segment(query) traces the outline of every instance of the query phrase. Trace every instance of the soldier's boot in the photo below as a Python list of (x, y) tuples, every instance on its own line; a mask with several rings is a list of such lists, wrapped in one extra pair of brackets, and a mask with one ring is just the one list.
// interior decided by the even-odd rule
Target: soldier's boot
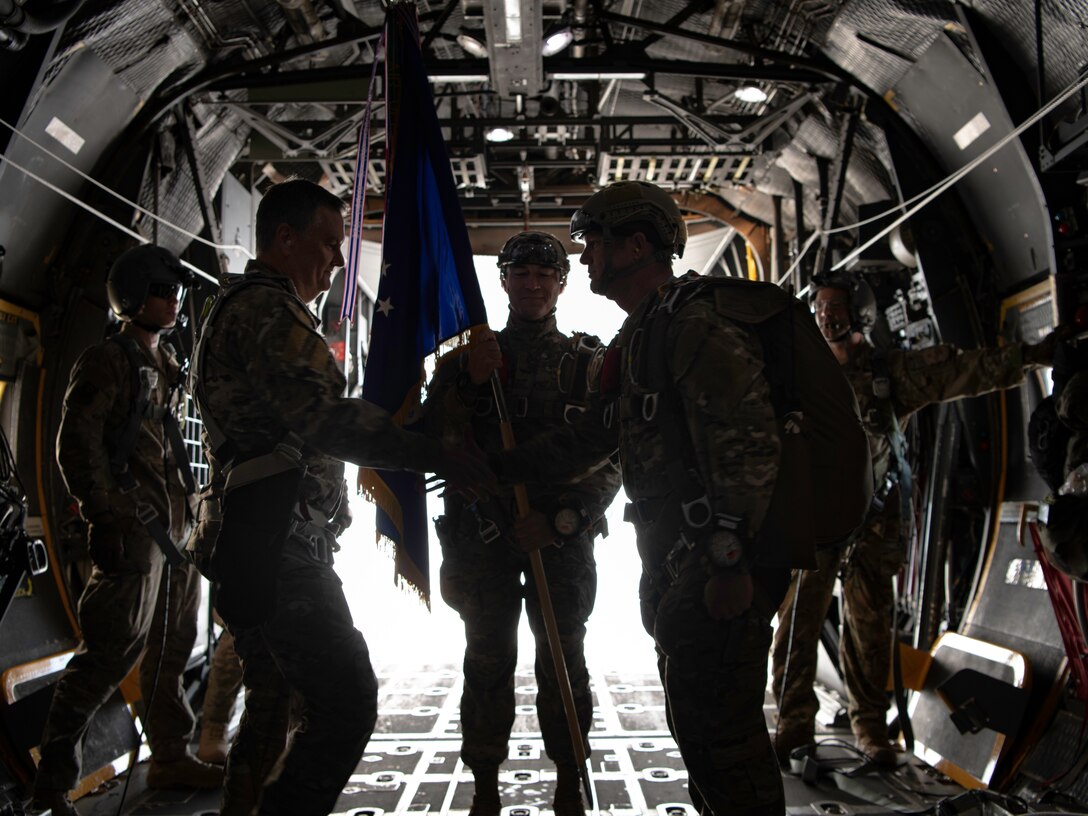
[(220, 766), (224, 765), (230, 748), (230, 744), (226, 737), (227, 726), (223, 723), (205, 722), (202, 726), (200, 738), (196, 756), (201, 761)]
[(577, 765), (558, 764), (557, 769), (557, 783), (553, 801), (553, 809), (556, 816), (585, 816), (585, 809), (583, 800), (581, 779)]
[(488, 768), (473, 768), (474, 786), (474, 794), (469, 816), (499, 816), (502, 806), (498, 788), (498, 767), (486, 767)]
[(147, 786), (152, 789), (173, 788), (214, 789), (222, 787), (224, 776), (223, 767), (203, 762), (191, 755), (187, 755), (168, 761), (157, 760), (152, 756), (147, 775)]
[(52, 816), (78, 816), (78, 813), (69, 798), (66, 791), (39, 790), (35, 792), (30, 807), (31, 811), (39, 813), (50, 812)]
[(890, 741), (886, 724), (881, 721), (872, 722), (866, 721), (856, 721), (851, 724), (855, 735), (855, 743), (859, 750), (866, 755), (873, 764), (883, 768), (894, 769), (897, 765), (902, 752), (898, 745)]
[(814, 725), (810, 723), (806, 725), (792, 725), (781, 723), (774, 738), (774, 749), (780, 766), (788, 769), (790, 765), (790, 756), (793, 751), (804, 746), (810, 746), (814, 744)]

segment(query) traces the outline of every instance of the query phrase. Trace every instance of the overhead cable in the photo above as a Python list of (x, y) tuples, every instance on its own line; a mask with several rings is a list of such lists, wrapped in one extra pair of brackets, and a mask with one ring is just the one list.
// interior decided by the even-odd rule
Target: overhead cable
[[(0, 159), (29, 177), (62, 196), (78, 206), (118, 229), (143, 244), (149, 244), (150, 240), (139, 233), (127, 227), (100, 211), (18, 164), (0, 151)], [(219, 279), (188, 262), (181, 259), (181, 264), (199, 276), (219, 286)]]
[[(876, 218), (881, 218), (896, 210), (909, 206), (899, 218), (877, 232), (873, 237), (854, 249), (845, 257), (832, 267), (832, 271), (837, 271), (855, 259), (863, 252), (951, 187), (970, 172), (1059, 106), (1067, 99), (1088, 84), (1088, 74), (1072, 84), (1005, 136), (974, 159), (931, 188)], [(856, 228), (857, 224), (828, 231), (828, 233)]]
[(226, 245), (216, 243), (182, 228), (153, 212), (126, 198), (73, 165), (8, 122), (0, 116), (0, 124), (12, 131), (13, 133), (29, 142), (47, 155), (59, 162), (85, 180), (106, 192), (120, 201), (132, 207), (140, 213), (189, 238), (217, 250), (231, 250), (242, 251), (250, 260), (254, 258), (253, 252), (246, 247), (235, 244)]

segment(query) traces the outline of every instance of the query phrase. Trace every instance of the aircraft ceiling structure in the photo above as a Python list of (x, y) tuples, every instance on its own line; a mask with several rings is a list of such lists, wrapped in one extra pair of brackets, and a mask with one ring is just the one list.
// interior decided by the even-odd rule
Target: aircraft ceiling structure
[[(859, 207), (896, 199), (899, 185), (884, 131), (889, 118), (928, 138), (910, 110), (896, 104), (896, 86), (938, 39), (948, 39), (983, 76), (988, 76), (976, 35), (1019, 76), (1033, 77), (1047, 99), (1076, 79), (1088, 53), (1078, 0), (1031, 4), (982, 0), (967, 8), (943, 1), (835, 0), (547, 0), (420, 0), (422, 44), (464, 211), (478, 252), (490, 252), (510, 231), (528, 224), (561, 232), (573, 208), (598, 186), (617, 179), (647, 178), (674, 190), (697, 230), (729, 224), (766, 247), (768, 226), (795, 240), (817, 228), (857, 222)], [(102, 120), (110, 131), (88, 145), (80, 166), (103, 181), (119, 179), (118, 158), (140, 156), (139, 203), (189, 232), (218, 228), (210, 202), (228, 170), (259, 187), (292, 174), (319, 180), (349, 197), (358, 133), (385, 12), (375, 0), (96, 0), (55, 4), (32, 0), (22, 7), (36, 20), (61, 7), (71, 15), (49, 47), (0, 53), (27, 80), (36, 57), (42, 62), (19, 122), (32, 125), (39, 108), (79, 132), (81, 123)], [(375, 110), (368, 188), (369, 237), (376, 238), (384, 185), (384, 114)], [(9, 268), (53, 255), (23, 232), (21, 242), (4, 235)], [(183, 233), (156, 230), (146, 217), (138, 229), (179, 253), (190, 241)], [(1044, 120), (1049, 134), (1084, 107), (1074, 97)], [(8, 23), (0, 37), (10, 47), (28, 36)], [(56, 200), (50, 214), (71, 209)], [(49, 37), (31, 35), (28, 46)]]

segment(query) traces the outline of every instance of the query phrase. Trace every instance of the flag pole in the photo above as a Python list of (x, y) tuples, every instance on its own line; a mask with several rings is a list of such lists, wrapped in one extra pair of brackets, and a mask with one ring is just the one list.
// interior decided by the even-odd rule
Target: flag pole
[[(542, 558), (539, 549), (530, 551), (529, 556), (557, 681), (562, 700), (574, 754), (588, 802), (591, 808), (595, 806), (586, 753), (561, 643)], [(504, 450), (512, 450), (515, 446), (515, 439), (499, 376), (497, 371), (491, 374), (491, 384), (497, 410)], [(513, 486), (519, 518), (526, 517), (531, 511), (527, 490), (521, 482)]]

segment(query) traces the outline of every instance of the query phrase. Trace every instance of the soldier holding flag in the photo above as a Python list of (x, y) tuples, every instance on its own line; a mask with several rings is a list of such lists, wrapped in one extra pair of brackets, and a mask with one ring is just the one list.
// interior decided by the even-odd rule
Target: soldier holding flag
[[(528, 496), (534, 512), (518, 523), (513, 494), (507, 490), (487, 500), (469, 502), (454, 493), (445, 498), (445, 515), (435, 521), (442, 547), (441, 589), (444, 600), (462, 616), (466, 630), (465, 684), (461, 702), (462, 759), (473, 772), (475, 787), (472, 816), (499, 816), (498, 768), (508, 755), (508, 742), (515, 715), (514, 677), (517, 660), (517, 633), (523, 600), (536, 643), (537, 713), (547, 754), (558, 766), (553, 806), (557, 816), (583, 815), (579, 776), (529, 559), (523, 549), (541, 549), (586, 754), (592, 715), (592, 700), (584, 652), (585, 626), (593, 607), (597, 581), (592, 542), (598, 533), (607, 533), (603, 515), (620, 486), (619, 467), (605, 455), (579, 480), (531, 486)], [(553, 235), (524, 231), (508, 239), (497, 260), (510, 308), (507, 326), (496, 335), (485, 331), (467, 354), (453, 355), (441, 364), (429, 391), (428, 422), (445, 422), (456, 435), (468, 424), (476, 441), (490, 454), (503, 449), (496, 407), (488, 381), (493, 370), (502, 363), (504, 396), (518, 441), (532, 439), (566, 423), (585, 409), (589, 397), (587, 371), (604, 350), (597, 338), (579, 333), (570, 338), (556, 329), (555, 307), (570, 268), (563, 246)]]

